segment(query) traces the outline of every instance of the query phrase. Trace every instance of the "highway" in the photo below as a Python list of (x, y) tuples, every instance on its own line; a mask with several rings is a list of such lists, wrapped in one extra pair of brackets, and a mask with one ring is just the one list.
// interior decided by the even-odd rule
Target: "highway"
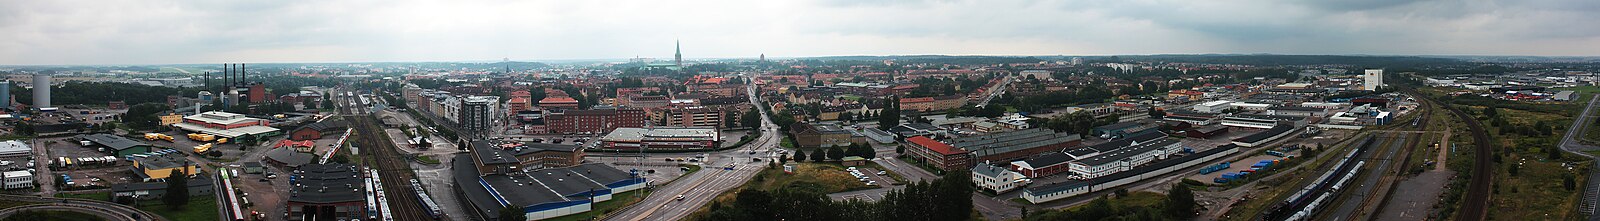
[[(1576, 141), (1584, 132), (1588, 125), (1592, 124), (1594, 121), (1593, 111), (1600, 100), (1600, 96), (1592, 96), (1581, 115), (1574, 118), (1573, 123), (1566, 132), (1560, 144), (1561, 149), (1569, 153), (1578, 155), (1593, 159), (1598, 157), (1583, 151), (1600, 149), (1600, 147), (1584, 144)], [(1600, 170), (1595, 169), (1591, 169), (1584, 190), (1584, 195), (1580, 202), (1579, 212), (1588, 216), (1587, 220), (1596, 221), (1600, 221), (1600, 216), (1595, 216), (1597, 204), (1600, 204), (1600, 178)], [(1600, 168), (1600, 160), (1595, 160), (1595, 168)]]
[[(746, 88), (751, 102), (761, 114), (762, 120), (760, 128), (763, 132), (760, 137), (742, 147), (711, 153), (703, 163), (701, 171), (688, 175), (666, 185), (659, 187), (641, 202), (629, 207), (614, 215), (607, 217), (607, 220), (624, 220), (628, 221), (649, 220), (683, 220), (700, 207), (709, 203), (718, 195), (746, 182), (766, 166), (767, 162), (751, 162), (749, 152), (763, 152), (778, 148), (781, 137), (778, 126), (772, 123), (765, 107), (760, 104), (753, 79)], [(734, 164), (733, 170), (725, 170), (724, 166)], [(676, 198), (681, 195), (682, 201)], [(771, 157), (762, 159), (771, 160)]]

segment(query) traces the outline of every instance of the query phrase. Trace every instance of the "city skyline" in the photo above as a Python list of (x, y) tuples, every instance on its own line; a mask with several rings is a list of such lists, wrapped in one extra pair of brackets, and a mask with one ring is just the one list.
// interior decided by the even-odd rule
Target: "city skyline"
[(0, 31), (14, 34), (0, 37), (0, 65), (190, 64), (241, 61), (268, 63), (317, 62), (454, 61), (516, 60), (523, 61), (646, 58), (673, 58), (675, 40), (682, 40), (683, 59), (754, 58), (762, 54), (776, 58), (865, 55), (989, 55), (1012, 56), (1053, 55), (1222, 54), (1448, 55), (1592, 56), (1600, 47), (1600, 27), (1576, 25), (1571, 21), (1600, 21), (1600, 2), (1569, 0), (1540, 1), (1348, 1), (1296, 2), (1256, 1), (1200, 2), (1174, 1), (1118, 2), (1057, 1), (897, 1), (875, 2), (833, 1), (771, 2), (712, 1), (680, 2), (622, 1), (586, 2), (465, 2), (460, 3), (336, 1), (332, 2), (92, 2), (59, 1), (10, 3), (0, 7)]

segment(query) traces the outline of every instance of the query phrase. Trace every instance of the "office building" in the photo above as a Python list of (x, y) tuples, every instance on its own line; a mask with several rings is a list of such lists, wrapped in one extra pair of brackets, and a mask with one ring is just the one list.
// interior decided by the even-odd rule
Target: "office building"
[(473, 131), (485, 131), (490, 129), (501, 116), (497, 110), (499, 98), (495, 96), (471, 96), (462, 99), (459, 115), (459, 123), (462, 129)]
[(1367, 69), (1364, 71), (1363, 80), (1364, 78), (1363, 90), (1372, 90), (1374, 91), (1383, 86), (1383, 69)]

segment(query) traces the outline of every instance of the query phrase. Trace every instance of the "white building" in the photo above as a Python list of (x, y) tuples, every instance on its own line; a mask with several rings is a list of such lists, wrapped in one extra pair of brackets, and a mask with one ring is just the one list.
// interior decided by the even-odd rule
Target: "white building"
[(1197, 112), (1206, 113), (1218, 113), (1232, 108), (1231, 101), (1219, 100), (1217, 101), (1212, 101), (1206, 102), (1199, 104), (1193, 106), (1193, 110)]
[(982, 189), (994, 191), (996, 193), (1002, 193), (1010, 191), (1026, 185), (1028, 180), (1022, 174), (1008, 170), (1004, 167), (1000, 167), (985, 163), (980, 163), (971, 169), (972, 182)]
[(1383, 69), (1366, 69), (1364, 75), (1364, 79), (1365, 81), (1363, 87), (1364, 90), (1377, 90), (1378, 87), (1383, 86)]
[(34, 188), (34, 178), (32, 173), (27, 171), (9, 171), (3, 173), (3, 184), (5, 189), (19, 189)]
[(26, 158), (32, 154), (32, 150), (30, 146), (26, 143), (16, 140), (9, 140), (11, 141), (0, 142), (0, 159), (9, 158)]
[(1239, 102), (1235, 102), (1228, 105), (1235, 108), (1252, 111), (1264, 111), (1274, 106), (1270, 104), (1257, 103)]

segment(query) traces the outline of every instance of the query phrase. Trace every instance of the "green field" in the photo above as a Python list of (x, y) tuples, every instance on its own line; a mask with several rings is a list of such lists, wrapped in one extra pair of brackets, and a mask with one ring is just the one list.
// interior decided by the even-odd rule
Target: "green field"
[(161, 203), (161, 200), (142, 201), (136, 206), (138, 209), (154, 213), (169, 220), (212, 220), (217, 218), (220, 213), (217, 208), (217, 203), (215, 197), (207, 194), (203, 196), (191, 196), (189, 203), (178, 210), (173, 210)]
[[(738, 192), (747, 189), (770, 191), (781, 188), (788, 189), (808, 189), (822, 193), (835, 193), (873, 188), (864, 184), (844, 171), (845, 167), (832, 163), (789, 163), (796, 166), (794, 173), (785, 173), (781, 167), (770, 167), (761, 171), (750, 181), (729, 191), (724, 192), (716, 197), (711, 204), (722, 204), (731, 203)], [(703, 205), (688, 217), (702, 217), (711, 208)]]

